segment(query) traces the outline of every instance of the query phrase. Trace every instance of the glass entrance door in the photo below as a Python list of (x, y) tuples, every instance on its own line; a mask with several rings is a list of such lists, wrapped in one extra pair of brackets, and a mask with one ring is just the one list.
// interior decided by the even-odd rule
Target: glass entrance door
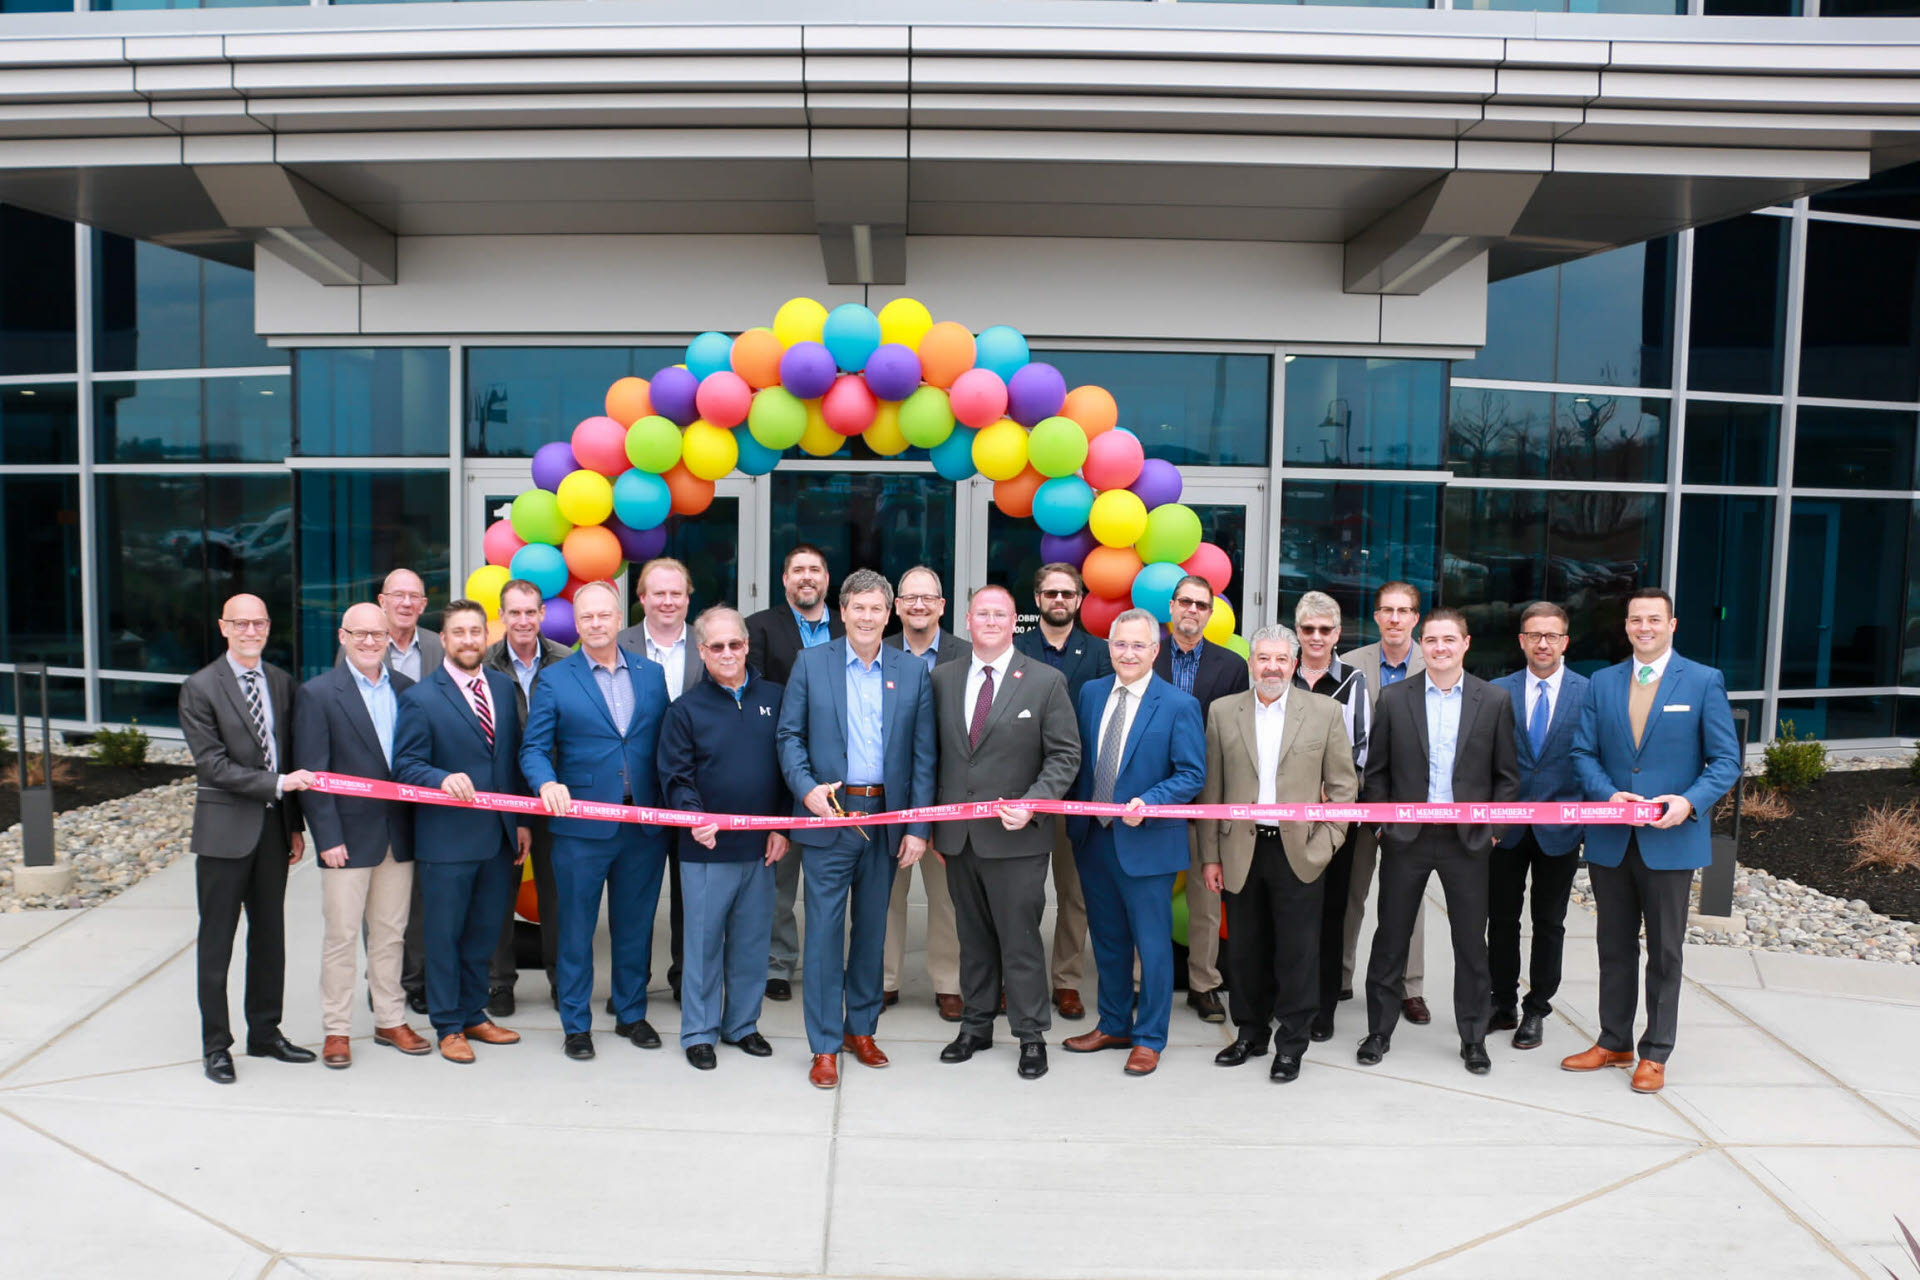
[(950, 603), (944, 625), (956, 630), (956, 601), (963, 598), (955, 583), (962, 504), (956, 484), (937, 475), (927, 464), (908, 462), (850, 464), (834, 460), (815, 462), (789, 460), (761, 481), (767, 489), (766, 600), (781, 599), (780, 572), (786, 552), (798, 543), (810, 543), (824, 551), (831, 578), (829, 606), (837, 608), (839, 584), (852, 569), (873, 569), (895, 584), (905, 571), (920, 564), (939, 572)]

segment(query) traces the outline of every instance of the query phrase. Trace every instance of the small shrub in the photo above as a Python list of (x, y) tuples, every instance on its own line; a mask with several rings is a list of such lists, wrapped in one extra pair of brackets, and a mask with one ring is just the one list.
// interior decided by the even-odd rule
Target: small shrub
[(1894, 872), (1920, 868), (1920, 803), (1911, 803), (1897, 808), (1890, 803), (1868, 810), (1853, 826), (1847, 845), (1856, 855), (1847, 870), (1853, 871), (1871, 867)]
[(1920, 741), (1915, 742), (1916, 751), (1907, 763), (1911, 782), (1920, 783)]
[[(1741, 787), (1741, 806), (1743, 821), (1756, 823), (1787, 820), (1794, 815), (1792, 803), (1785, 794), (1760, 782), (1742, 782)], [(1714, 817), (1720, 821), (1731, 821), (1734, 794), (1730, 793), (1715, 806)]]
[[(67, 757), (54, 756), (52, 766), (53, 782), (55, 786), (70, 785), (78, 779), (78, 769)], [(31, 754), (26, 757), (28, 769), (28, 787), (45, 785), (45, 757), (39, 754)], [(20, 767), (17, 760), (0, 773), (0, 785), (20, 786)]]
[(123, 729), (102, 729), (95, 733), (92, 740), (95, 762), (107, 767), (133, 769), (143, 768), (147, 764), (151, 740), (150, 736), (139, 728), (136, 720)]
[(1815, 738), (1795, 736), (1793, 721), (1780, 721), (1780, 734), (1764, 748), (1764, 777), (1771, 787), (1782, 792), (1790, 792), (1810, 786), (1828, 773), (1826, 747)]

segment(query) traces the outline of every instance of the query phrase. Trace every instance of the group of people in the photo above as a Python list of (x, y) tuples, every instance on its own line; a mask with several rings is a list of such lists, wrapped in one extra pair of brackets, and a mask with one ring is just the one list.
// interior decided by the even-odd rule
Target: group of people
[[(749, 618), (723, 604), (692, 614), (692, 577), (678, 560), (651, 560), (634, 580), (644, 619), (628, 628), (620, 589), (598, 581), (575, 590), (576, 650), (543, 639), (541, 591), (517, 579), (502, 589), (496, 642), (479, 603), (450, 601), (438, 637), (417, 627), (427, 601), (418, 575), (402, 568), (340, 620), (338, 664), (302, 686), (261, 658), (270, 622), (260, 599), (235, 595), (221, 610), (227, 652), (183, 686), (180, 718), (200, 776), (192, 838), (200, 905), (199, 990), (206, 1075), (235, 1080), (226, 983), (239, 914), (248, 917), (247, 1055), (312, 1062), (281, 1030), (285, 877), (310, 830), (322, 868), (322, 1060), (349, 1067), (357, 935), (364, 935), (375, 1044), (471, 1064), (476, 1045), (514, 1044), (514, 904), (530, 858), (543, 961), (569, 1059), (593, 1058), (595, 936), (606, 905), (614, 1035), (644, 1050), (662, 1046), (647, 1012), (660, 888), (670, 882), (668, 985), (681, 1005), (680, 1045), (691, 1066), (713, 1070), (721, 1044), (763, 1058), (762, 1001), (801, 997), (814, 1086), (836, 1088), (843, 1054), (873, 1069), (889, 1064), (875, 1037), (882, 1010), (898, 1001), (911, 874), (920, 867), (927, 904), (927, 964), (940, 1016), (959, 1027), (939, 1058), (958, 1065), (989, 1049), (1004, 1015), (1024, 1080), (1045, 1076), (1051, 1018), (1085, 1019), (1079, 987), (1090, 948), (1099, 988), (1094, 1028), (1062, 1041), (1069, 1052), (1124, 1051), (1127, 1075), (1151, 1075), (1166, 1046), (1176, 986), (1173, 897), (1185, 872), (1187, 1005), (1204, 1021), (1234, 1023), (1221, 1067), (1272, 1054), (1271, 1080), (1296, 1080), (1309, 1044), (1333, 1038), (1338, 1004), (1353, 996), (1358, 930), (1375, 880), (1377, 924), (1363, 976), (1367, 1027), (1356, 1061), (1381, 1063), (1401, 1021), (1431, 1022), (1422, 987), (1425, 886), (1439, 876), (1454, 956), (1454, 1018), (1466, 1070), (1487, 1073), (1489, 1032), (1511, 1031), (1515, 1049), (1539, 1048), (1559, 982), (1568, 894), (1583, 852), (1599, 913), (1601, 1036), (1564, 1068), (1633, 1067), (1632, 1088), (1657, 1092), (1674, 1045), (1690, 878), (1712, 859), (1706, 813), (1739, 777), (1740, 754), (1720, 672), (1674, 654), (1672, 600), (1651, 588), (1626, 602), (1629, 660), (1585, 678), (1567, 668), (1568, 613), (1544, 601), (1520, 615), (1521, 668), (1493, 683), (1467, 674), (1468, 619), (1395, 581), (1375, 592), (1379, 641), (1340, 655), (1341, 606), (1318, 590), (1297, 599), (1293, 623), (1254, 630), (1246, 659), (1204, 638), (1215, 594), (1200, 576), (1176, 585), (1168, 626), (1141, 609), (1120, 614), (1102, 641), (1078, 623), (1085, 585), (1071, 564), (1044, 565), (1032, 585), (1039, 625), (1018, 635), (1013, 591), (984, 585), (965, 599), (966, 640), (942, 626), (948, 603), (934, 570), (847, 573), (829, 608), (830, 569), (820, 549), (801, 544), (783, 559), (784, 601)], [(1150, 805), (1351, 802), (1657, 801), (1663, 816), (1645, 825), (1360, 824), (1148, 817)], [(990, 804), (991, 817), (933, 823), (668, 828), (580, 816), (580, 800), (728, 815), (850, 816), (961, 802)], [(460, 802), (485, 792), (538, 796), (537, 816), (478, 805), (422, 805), (312, 786), (315, 771), (435, 789)], [(1114, 817), (1055, 817), (1032, 806), (1068, 798), (1123, 806)], [(1636, 1044), (1641, 930), (1646, 932), (1646, 1027)], [(1532, 953), (1521, 997), (1521, 912), (1531, 903)], [(1056, 915), (1050, 946), (1041, 931), (1051, 882)], [(408, 1011), (429, 1017), (432, 1040), (408, 1026)]]

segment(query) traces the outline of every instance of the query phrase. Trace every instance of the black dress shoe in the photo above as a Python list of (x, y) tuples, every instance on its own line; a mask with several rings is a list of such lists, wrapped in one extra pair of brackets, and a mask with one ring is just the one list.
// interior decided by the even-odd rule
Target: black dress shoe
[(559, 1010), (560, 1002), (557, 987), (550, 987), (550, 1003), (555, 1010)]
[(293, 1044), (282, 1035), (277, 1034), (272, 1040), (257, 1043), (249, 1042), (246, 1051), (248, 1057), (271, 1058), (288, 1063), (301, 1064), (315, 1061), (317, 1055), (312, 1051)]
[(564, 1051), (567, 1057), (576, 1060), (589, 1060), (596, 1057), (591, 1032), (567, 1033), (564, 1043)]
[(1217, 1066), (1234, 1067), (1242, 1065), (1250, 1058), (1266, 1055), (1269, 1051), (1269, 1044), (1263, 1041), (1255, 1041), (1246, 1037), (1240, 1037), (1217, 1053), (1214, 1060)]
[(1478, 1075), (1487, 1075), (1490, 1071), (1491, 1064), (1484, 1041), (1462, 1043), (1460, 1054), (1469, 1072)]
[(1350, 987), (1342, 987), (1338, 996), (1340, 1001), (1348, 1001), (1354, 998), (1354, 990)]
[(643, 1049), (657, 1049), (661, 1047), (661, 1040), (658, 1034), (645, 1019), (632, 1023), (616, 1023), (615, 1034), (630, 1040), (637, 1047)]
[(769, 1043), (761, 1033), (754, 1031), (746, 1034), (736, 1041), (722, 1041), (725, 1043), (736, 1046), (749, 1055), (757, 1057), (769, 1057), (773, 1052)]
[(791, 982), (787, 979), (769, 978), (766, 983), (765, 992), (765, 998), (782, 1002), (791, 1000), (792, 996)]
[(495, 1018), (514, 1016), (516, 1010), (516, 1001), (514, 989), (510, 986), (493, 987), (489, 993), (488, 1012)]
[(1309, 1035), (1311, 1040), (1315, 1042), (1326, 1042), (1331, 1040), (1335, 1032), (1334, 1018), (1329, 1014), (1316, 1014), (1311, 1023)]
[(616, 1011), (613, 999), (610, 994), (605, 1003), (605, 1012), (610, 1015), (615, 1015)]
[(1275, 1060), (1270, 1070), (1270, 1080), (1281, 1083), (1293, 1082), (1299, 1076), (1302, 1063), (1299, 1057), (1283, 1053), (1276, 1055)]
[(966, 1062), (977, 1052), (990, 1048), (993, 1041), (963, 1032), (953, 1041), (941, 1050), (940, 1059), (943, 1063), (954, 1064)]
[(703, 1043), (689, 1046), (685, 1050), (685, 1055), (689, 1063), (697, 1069), (704, 1071), (716, 1069), (717, 1059), (713, 1045)]
[(208, 1079), (218, 1084), (232, 1084), (237, 1080), (233, 1060), (229, 1051), (224, 1048), (205, 1053), (204, 1064), (204, 1072)]
[(407, 1008), (416, 1015), (426, 1015), (428, 1011), (428, 1003), (423, 989), (416, 991), (409, 991), (406, 996)]
[(1512, 1039), (1513, 1047), (1524, 1050), (1538, 1048), (1543, 1044), (1543, 1015), (1527, 1011), (1521, 1019)]
[(1356, 1055), (1356, 1060), (1359, 1064), (1370, 1066), (1379, 1064), (1390, 1050), (1390, 1039), (1386, 1035), (1370, 1034), (1360, 1042)]
[(1037, 1079), (1045, 1075), (1048, 1069), (1046, 1046), (1039, 1042), (1023, 1042), (1020, 1046), (1017, 1070), (1018, 1076), (1023, 1079)]
[(1519, 1011), (1513, 1006), (1503, 1006), (1494, 1008), (1489, 1021), (1489, 1028), (1496, 1031), (1513, 1030), (1519, 1025), (1520, 1017)]

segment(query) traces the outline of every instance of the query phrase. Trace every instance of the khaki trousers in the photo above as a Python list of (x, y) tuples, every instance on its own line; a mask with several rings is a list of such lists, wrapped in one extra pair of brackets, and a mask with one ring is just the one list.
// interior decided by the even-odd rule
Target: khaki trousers
[[(1353, 989), (1357, 940), (1375, 871), (1378, 854), (1377, 840), (1371, 828), (1362, 827), (1356, 835), (1352, 872), (1348, 893), (1348, 904), (1344, 922), (1342, 988)], [(1416, 916), (1405, 966), (1403, 998), (1423, 997), (1424, 964), (1427, 905), (1423, 895)]]
[(355, 986), (355, 943), (365, 920), (368, 982), (376, 1028), (391, 1028), (405, 1023), (406, 1007), (400, 979), (404, 938), (409, 917), (414, 876), (414, 864), (396, 862), (390, 850), (376, 867), (321, 868), (323, 935), (320, 974), (321, 1006), (324, 1036), (350, 1036)]
[[(958, 995), (960, 991), (960, 955), (953, 902), (949, 891), (947, 868), (930, 846), (918, 865), (923, 874), (928, 920), (927, 969), (936, 994)], [(898, 991), (906, 941), (908, 895), (914, 868), (910, 866), (896, 869), (890, 899), (884, 948), (884, 991)]]
[(1214, 991), (1222, 985), (1222, 979), (1218, 968), (1222, 907), (1220, 895), (1206, 887), (1197, 834), (1189, 823), (1190, 864), (1185, 889), (1189, 916), (1188, 937), (1189, 992), (1196, 993)]
[(1050, 981), (1053, 989), (1078, 990), (1084, 973), (1088, 946), (1087, 912), (1071, 840), (1067, 837), (1065, 815), (1054, 815), (1054, 840), (1051, 863), (1056, 903), (1056, 922), (1053, 936), (1050, 967)]

